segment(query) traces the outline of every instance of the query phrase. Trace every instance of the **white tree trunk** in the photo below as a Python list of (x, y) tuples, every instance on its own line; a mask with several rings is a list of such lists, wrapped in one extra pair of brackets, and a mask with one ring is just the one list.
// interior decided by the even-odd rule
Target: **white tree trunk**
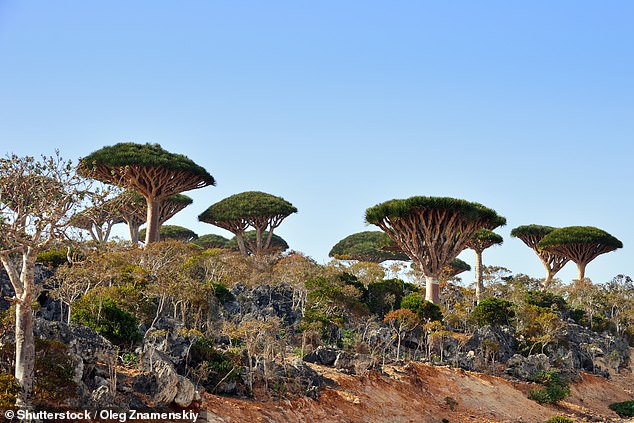
[[(17, 383), (21, 389), (16, 399), (16, 407), (25, 407), (29, 405), (28, 400), (33, 387), (34, 377), (35, 355), (35, 347), (33, 331), (33, 322), (32, 311), (33, 293), (35, 282), (35, 263), (37, 255), (37, 251), (29, 247), (23, 254), (22, 261), (22, 269), (19, 277), (19, 281), (11, 281), (16, 293), (16, 315), (15, 338), (15, 378)], [(16, 273), (12, 272), (15, 278)], [(3, 264), (6, 264), (3, 259)]]
[(475, 273), (476, 281), (475, 279), (476, 297), (476, 301), (479, 303), (482, 298), (482, 295), (484, 290), (483, 281), (482, 252), (476, 251), (475, 269)]
[(159, 232), (160, 228), (159, 215), (160, 210), (160, 205), (159, 201), (155, 200), (150, 200), (148, 197), (147, 202), (147, 224), (145, 244), (146, 245), (157, 242), (160, 240)]
[(425, 299), (430, 302), (434, 304), (440, 304), (439, 293), (439, 279), (431, 276), (425, 275), (426, 285), (426, 294)]

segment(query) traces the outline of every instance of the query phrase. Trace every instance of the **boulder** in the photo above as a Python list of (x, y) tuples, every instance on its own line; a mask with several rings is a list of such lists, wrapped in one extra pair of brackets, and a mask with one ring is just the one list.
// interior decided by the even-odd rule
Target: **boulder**
[(304, 356), (303, 359), (304, 361), (316, 364), (328, 366), (333, 366), (338, 356), (341, 351), (334, 348), (330, 347), (319, 346), (312, 352)]
[[(143, 352), (153, 349), (161, 352), (167, 355), (177, 368), (183, 371), (185, 366), (185, 362), (189, 351), (193, 342), (195, 342), (195, 338), (185, 336), (185, 326), (181, 321), (166, 317), (161, 317), (154, 325), (144, 338), (143, 342), (142, 351)], [(145, 327), (145, 331), (149, 330)]]
[(482, 350), (482, 343), (486, 340), (494, 342), (499, 346), (496, 359), (501, 362), (505, 362), (516, 353), (517, 345), (518, 344), (511, 327), (505, 326), (484, 326), (476, 329), (464, 348), (467, 351), (474, 351), (478, 352)]
[(231, 292), (236, 300), (227, 302), (223, 304), (225, 314), (229, 319), (239, 322), (242, 320), (257, 320), (266, 321), (267, 318), (274, 317), (281, 319), (286, 326), (292, 326), (298, 324), (302, 317), (301, 312), (295, 305), (293, 301), (293, 288), (286, 283), (282, 283), (274, 285), (264, 284), (250, 289), (243, 284), (238, 283), (232, 288)]
[(507, 367), (504, 371), (508, 374), (522, 380), (530, 380), (532, 376), (541, 371), (547, 371), (551, 369), (551, 365), (548, 357), (544, 354), (531, 355), (527, 357), (518, 354), (514, 354), (507, 362)]
[(355, 355), (351, 353), (344, 351), (339, 351), (333, 364), (335, 368), (349, 374), (356, 374), (355, 367)]
[(195, 398), (196, 391), (194, 386), (192, 382), (188, 379), (180, 375), (178, 378), (177, 393), (174, 399), (174, 403), (184, 408), (189, 407)]
[(55, 340), (59, 341), (65, 344), (69, 349), (75, 369), (74, 380), (77, 383), (83, 382), (93, 388), (99, 386), (99, 383), (95, 380), (96, 370), (98, 363), (115, 363), (117, 357), (115, 347), (106, 339), (97, 333), (92, 329), (84, 326), (74, 325), (68, 325), (62, 322), (54, 322), (45, 320), (41, 318), (34, 318), (34, 335), (39, 338)]
[(608, 368), (615, 370), (628, 366), (630, 361), (630, 350), (626, 341), (606, 333), (600, 334), (579, 325), (572, 323), (568, 323), (565, 327), (561, 337), (562, 340), (552, 356), (567, 357), (567, 365), (575, 370), (579, 369), (601, 375), (605, 376), (609, 376)]
[(175, 369), (174, 365), (168, 356), (164, 353), (150, 347), (144, 353), (140, 363), (140, 369), (145, 373), (143, 377), (139, 377), (135, 383), (135, 388), (149, 395), (153, 404), (169, 404), (173, 402), (178, 393), (178, 389), (180, 378)]

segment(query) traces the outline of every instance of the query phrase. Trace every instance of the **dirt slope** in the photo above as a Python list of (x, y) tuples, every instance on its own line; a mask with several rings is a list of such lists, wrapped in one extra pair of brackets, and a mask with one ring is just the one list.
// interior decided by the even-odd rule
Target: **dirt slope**
[(374, 423), (427, 422), (440, 422), (444, 419), (452, 422), (543, 422), (554, 415), (566, 415), (577, 421), (623, 421), (606, 406), (613, 402), (631, 400), (634, 381), (631, 370), (625, 370), (610, 380), (587, 374), (582, 375), (583, 381), (571, 386), (572, 395), (557, 406), (542, 406), (528, 399), (526, 393), (536, 385), (525, 383), (514, 383), (498, 377), (455, 369), (418, 363), (400, 367), (388, 367), (386, 374), (370, 373), (365, 376), (349, 376), (324, 367), (312, 367), (337, 382), (336, 386), (324, 390), (317, 401), (306, 398), (287, 400), (245, 400), (208, 395), (204, 405), (208, 411), (206, 417), (208, 422), (240, 423), (245, 422), (308, 422), (370, 422)]

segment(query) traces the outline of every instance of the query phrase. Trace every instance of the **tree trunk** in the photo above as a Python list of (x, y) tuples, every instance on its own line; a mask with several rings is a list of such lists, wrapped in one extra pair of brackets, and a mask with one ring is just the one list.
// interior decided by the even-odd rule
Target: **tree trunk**
[(35, 263), (37, 255), (37, 251), (29, 247), (22, 257), (23, 264), (20, 276), (20, 281), (23, 288), (20, 293), (16, 293), (16, 301), (15, 352), (15, 376), (16, 382), (21, 389), (16, 399), (16, 407), (24, 407), (29, 405), (28, 400), (32, 390), (34, 381), (35, 347), (33, 331), (32, 305), (33, 299), (33, 289), (35, 281)]
[(551, 284), (554, 276), (554, 273), (547, 264), (544, 264), (545, 267), (547, 272), (547, 277), (546, 277), (542, 286), (542, 290), (546, 291)]
[(585, 278), (585, 268), (587, 263), (579, 262), (581, 263), (577, 263), (578, 271), (578, 279), (579, 281), (583, 281)]
[(141, 225), (141, 222), (140, 222), (135, 219), (133, 220), (128, 221), (129, 232), (130, 234), (131, 242), (134, 246), (138, 246), (139, 240), (139, 229)]
[(245, 245), (243, 237), (243, 233), (238, 233), (234, 236), (236, 236), (236, 240), (238, 245), (239, 250), (241, 254), (247, 256), (248, 254)]
[(263, 233), (262, 228), (258, 227), (256, 227), (256, 247), (254, 253), (256, 256), (260, 256), (262, 253), (263, 248), (262, 237)]
[(16, 304), (15, 351), (15, 376), (16, 382), (21, 388), (16, 400), (16, 407), (22, 407), (27, 406), (29, 397), (33, 387), (35, 356), (35, 347), (34, 342), (31, 297), (30, 293), (21, 297)]
[(476, 295), (476, 302), (479, 303), (481, 299), (484, 290), (483, 283), (482, 251), (476, 251), (475, 271), (475, 275), (476, 279), (475, 281)]
[(159, 242), (159, 231), (160, 225), (159, 220), (160, 210), (160, 201), (148, 198), (146, 199), (147, 203), (147, 226), (145, 244), (147, 245), (151, 243)]
[(440, 289), (439, 288), (439, 279), (432, 276), (425, 275), (426, 285), (426, 294), (425, 299), (435, 304), (440, 304), (439, 293)]

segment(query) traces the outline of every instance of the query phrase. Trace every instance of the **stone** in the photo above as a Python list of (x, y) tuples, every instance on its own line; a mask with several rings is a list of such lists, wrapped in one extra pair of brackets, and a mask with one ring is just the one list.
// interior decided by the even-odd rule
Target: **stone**
[(522, 380), (530, 380), (532, 376), (539, 372), (551, 370), (551, 365), (548, 356), (541, 354), (531, 355), (527, 357), (518, 354), (514, 354), (507, 362), (507, 367), (504, 371), (508, 374)]
[(496, 360), (500, 362), (505, 362), (516, 353), (517, 345), (518, 344), (511, 327), (505, 326), (483, 326), (475, 330), (469, 340), (465, 345), (465, 350), (482, 351), (482, 343), (486, 340), (495, 342), (499, 346), (499, 350), (497, 354)]
[(184, 408), (189, 407), (192, 402), (195, 398), (195, 394), (196, 390), (192, 382), (188, 379), (180, 375), (178, 378), (177, 393), (174, 399), (174, 403)]
[(304, 361), (316, 364), (328, 366), (332, 366), (335, 362), (339, 353), (337, 349), (330, 347), (319, 346), (312, 352), (304, 356), (303, 359)]
[[(151, 396), (151, 401), (156, 404), (169, 404), (173, 402), (178, 393), (179, 377), (172, 362), (166, 354), (150, 347), (144, 354), (140, 363), (142, 371), (146, 373), (146, 377), (139, 381), (139, 388), (142, 389)], [(135, 388), (137, 387), (137, 383), (135, 383)]]

